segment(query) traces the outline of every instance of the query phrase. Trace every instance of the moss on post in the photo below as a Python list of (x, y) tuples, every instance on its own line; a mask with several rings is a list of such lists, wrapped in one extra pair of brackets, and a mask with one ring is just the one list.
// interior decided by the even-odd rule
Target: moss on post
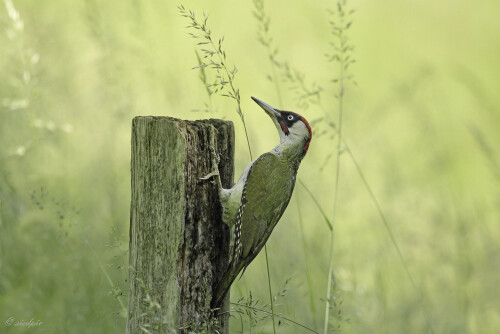
[[(219, 166), (223, 187), (230, 187), (233, 181), (234, 133), (233, 123), (219, 120), (185, 121), (167, 117), (135, 117), (132, 126), (132, 149), (131, 164), (132, 186), (130, 229), (130, 247), (129, 302), (127, 326), (127, 333), (141, 333), (143, 328), (155, 333), (186, 333), (209, 329), (214, 323), (213, 313), (209, 306), (213, 289), (223, 274), (229, 259), (230, 230), (221, 220), (221, 211), (216, 184), (199, 178), (213, 171), (211, 145), (220, 156)], [(216, 319), (221, 332), (228, 333), (229, 309), (229, 295), (218, 313), (224, 313)]]

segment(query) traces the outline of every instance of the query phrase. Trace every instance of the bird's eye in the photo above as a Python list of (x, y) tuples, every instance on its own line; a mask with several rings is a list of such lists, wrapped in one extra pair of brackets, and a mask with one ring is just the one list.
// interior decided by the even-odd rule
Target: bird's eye
[(291, 115), (289, 115), (288, 118), (289, 121), (291, 121), (295, 118)]

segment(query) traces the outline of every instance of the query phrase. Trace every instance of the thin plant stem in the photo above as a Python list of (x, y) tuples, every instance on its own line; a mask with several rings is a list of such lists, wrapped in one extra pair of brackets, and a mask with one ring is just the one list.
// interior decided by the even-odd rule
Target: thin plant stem
[(321, 205), (317, 199), (311, 191), (304, 182), (300, 179), (299, 178), (299, 182), (305, 189), (311, 197), (314, 202), (320, 211), (330, 231), (334, 230), (333, 229), (333, 226), (330, 220), (323, 209)]
[[(336, 62), (338, 65), (339, 76), (332, 81), (337, 83), (337, 91), (335, 95), (338, 101), (337, 140), (337, 152), (334, 190), (332, 223), (336, 224), (338, 213), (338, 202), (342, 148), (343, 138), (343, 110), (345, 87), (345, 80), (352, 80), (352, 75), (345, 75), (350, 64), (354, 62), (350, 53), (354, 48), (350, 43), (346, 32), (352, 24), (350, 16), (355, 10), (346, 11), (346, 6), (347, 0), (337, 0), (337, 11), (330, 11), (333, 17), (330, 21), (332, 35), (334, 36), (335, 40), (332, 44), (335, 50), (333, 55), (328, 56), (330, 61)], [(331, 303), (331, 291), (334, 281), (333, 265), (334, 259), (334, 246), (335, 226), (334, 224), (331, 233), (329, 263), (324, 325), (324, 334), (328, 333), (329, 320)]]
[(434, 332), (432, 324), (430, 320), (430, 316), (427, 310), (423, 305), (423, 299), (422, 294), (420, 290), (417, 286), (410, 272), (403, 254), (388, 222), (379, 202), (376, 197), (365, 176), (361, 168), (352, 152), (350, 148), (344, 138), (344, 145), (348, 154), (349, 154), (358, 174), (364, 185), (370, 197), (373, 202), (382, 221), (383, 222), (387, 232), (404, 268), (405, 272), (408, 277), (413, 288), (417, 294), (418, 297), (431, 333), (435, 333)]
[[(115, 286), (112, 280), (101, 261), (98, 255), (92, 247), (89, 242), (87, 238), (82, 233), (82, 238), (85, 243), (88, 247), (95, 257), (99, 265), (99, 266), (106, 278), (111, 287), (112, 288), (116, 287)], [(127, 314), (127, 309), (119, 296), (117, 296), (117, 298), (124, 314)]]
[[(309, 269), (309, 262), (304, 232), (303, 222), (301, 208), (298, 196), (296, 193), (296, 204), (298, 212), (298, 218), (300, 227), (303, 250), (306, 268), (306, 277), (309, 291), (310, 303), (311, 311), (313, 315), (313, 319), (316, 319), (316, 310), (314, 294), (312, 286), (312, 282)], [(314, 321), (314, 327), (316, 330), (316, 321)]]
[[(279, 107), (282, 108), (283, 108), (283, 102), (279, 82), (277, 79), (276, 71), (274, 62), (271, 59), (271, 68), (272, 70), (273, 80), (275, 84), (276, 91), (278, 99)], [(268, 46), (268, 50), (270, 53), (270, 50)]]
[[(251, 160), (253, 160), (251, 148), (243, 112), (241, 108), (241, 99), (239, 89), (236, 89), (234, 85), (234, 78), (238, 70), (235, 65), (233, 70), (229, 70), (226, 61), (226, 54), (222, 47), (224, 37), (220, 38), (217, 46), (212, 37), (211, 32), (207, 25), (208, 18), (205, 14), (204, 19), (201, 23), (197, 20), (194, 12), (186, 10), (181, 4), (178, 8), (182, 16), (187, 18), (191, 21), (191, 25), (188, 27), (201, 32), (204, 41), (197, 44), (198, 46), (207, 45), (211, 45), (211, 51), (202, 47), (201, 50), (204, 54), (204, 58), (208, 59), (207, 62), (199, 60), (199, 65), (194, 68), (207, 67), (217, 71), (216, 80), (215, 84), (205, 85), (205, 87), (209, 89), (211, 94), (219, 92), (222, 96), (230, 98), (236, 101), (237, 107), (236, 111), (242, 121), (250, 157)], [(227, 84), (229, 84), (230, 90), (223, 92), (222, 91)], [(200, 36), (192, 33), (189, 34), (194, 38), (200, 38)], [(211, 59), (215, 54), (218, 59), (218, 62)], [(225, 75), (218, 71), (222, 69)], [(214, 91), (210, 89), (214, 87)]]
[[(343, 104), (342, 92), (339, 96), (338, 100), (339, 102), (338, 134), (338, 138), (336, 168), (335, 180), (333, 214), (332, 219), (333, 223), (336, 223), (338, 196), (339, 183), (340, 175), (340, 164), (342, 137), (342, 126)], [(327, 291), (325, 313), (324, 334), (327, 334), (329, 320), (330, 300), (331, 287), (333, 274), (333, 267), (334, 239), (334, 228), (332, 228), (331, 234), (330, 251), (330, 255), (328, 275)], [(339, 82), (340, 90), (343, 91), (343, 65), (341, 62), (340, 80)]]
[(267, 273), (268, 283), (270, 302), (271, 311), (271, 315), (273, 326), (273, 333), (276, 334), (276, 328), (274, 316), (275, 315), (274, 310), (274, 303), (273, 299), (271, 282), (268, 257), (267, 251), (267, 247), (266, 246), (264, 247), (266, 263)]
[[(313, 333), (319, 334), (318, 332), (302, 324), (292, 320), (282, 315), (278, 314), (272, 314), (276, 317), (284, 320), (294, 324), (303, 328)], [(235, 303), (231, 302), (232, 305), (235, 305), (241, 307), (247, 308), (253, 310), (254, 310), (267, 314), (271, 315), (272, 313), (262, 309), (242, 304), (238, 303)]]
[(216, 53), (224, 70), (226, 73), (232, 92), (233, 96), (237, 103), (237, 112), (242, 122), (244, 128), (250, 159), (253, 162), (253, 157), (252, 153), (245, 120), (243, 112), (241, 106), (239, 90), (235, 89), (233, 84), (233, 80), (234, 74), (230, 74), (222, 55), (219, 48), (218, 49), (209, 35), (209, 40), (214, 50), (217, 50)]
[(241, 112), (241, 118), (243, 125), (245, 133), (247, 145), (248, 147), (250, 158), (251, 161), (253, 161), (253, 158), (250, 143), (249, 139), (246, 125), (243, 114)]
[[(337, 152), (335, 179), (334, 193), (333, 210), (332, 222), (335, 224), (337, 215), (339, 182), (340, 178), (340, 162), (342, 151), (342, 133), (343, 107), (344, 85), (344, 58), (342, 55), (339, 60), (339, 77), (337, 98), (338, 100), (338, 124)], [(330, 305), (330, 298), (333, 274), (334, 246), (334, 240), (335, 228), (332, 228), (330, 246), (330, 253), (327, 288), (325, 312), (324, 327), (324, 334), (327, 334), (328, 330)], [(341, 42), (341, 49), (343, 46), (343, 30), (339, 30), (339, 39)]]
[(276, 66), (280, 66), (280, 63), (276, 60), (276, 56), (279, 50), (274, 46), (273, 40), (270, 34), (270, 17), (266, 14), (264, 4), (264, 0), (253, 0), (254, 6), (255, 8), (254, 15), (257, 20), (259, 24), (258, 29), (258, 39), (259, 43), (263, 45), (266, 49), (268, 58), (270, 62), (271, 72), (271, 79), (274, 83), (278, 100), (279, 106), (280, 108), (283, 107), (283, 103), (281, 91), (279, 82), (276, 71)]
[(198, 51), (199, 50), (195, 49), (195, 53), (198, 61), (198, 65), (200, 69), (200, 73), (199, 77), (202, 82), (204, 86), (209, 100), (208, 111), (214, 111), (213, 108), (212, 93), (209, 87), (209, 82), (208, 84), (207, 78), (206, 71)]

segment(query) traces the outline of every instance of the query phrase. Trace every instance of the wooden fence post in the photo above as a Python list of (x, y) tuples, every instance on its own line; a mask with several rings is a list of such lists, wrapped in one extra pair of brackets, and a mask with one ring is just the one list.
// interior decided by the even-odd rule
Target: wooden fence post
[[(212, 291), (226, 268), (229, 258), (230, 230), (221, 220), (221, 208), (215, 183), (198, 179), (214, 170), (211, 145), (220, 156), (219, 169), (224, 187), (230, 187), (233, 181), (234, 131), (232, 122), (217, 120), (187, 121), (166, 117), (134, 117), (132, 125), (132, 148), (131, 165), (132, 187), (129, 252), (130, 257), (128, 318), (126, 332), (131, 334), (144, 333), (194, 333), (204, 330), (213, 331), (213, 313), (209, 306)], [(217, 312), (218, 331), (228, 334), (229, 312), (229, 293), (223, 305)]]

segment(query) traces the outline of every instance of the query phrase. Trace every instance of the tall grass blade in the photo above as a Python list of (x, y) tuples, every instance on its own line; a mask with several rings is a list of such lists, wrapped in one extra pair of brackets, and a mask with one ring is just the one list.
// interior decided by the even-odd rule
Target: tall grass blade
[(403, 266), (405, 272), (408, 277), (412, 286), (418, 297), (425, 315), (429, 328), (431, 333), (434, 333), (433, 327), (431, 322), (429, 313), (423, 304), (423, 298), (422, 294), (420, 290), (417, 286), (411, 273), (407, 265), (407, 261), (406, 261), (402, 252), (383, 211), (379, 202), (376, 197), (365, 176), (361, 168), (348, 145), (344, 139), (344, 145), (354, 164), (357, 172), (365, 187), (371, 199), (374, 204), (381, 219), (384, 225), (392, 243)]
[[(340, 176), (340, 164), (342, 151), (343, 129), (343, 106), (345, 90), (344, 82), (349, 78), (345, 74), (348, 66), (351, 62), (350, 57), (350, 52), (353, 48), (345, 32), (350, 28), (352, 22), (349, 17), (352, 12), (346, 12), (345, 8), (347, 0), (339, 0), (337, 3), (337, 11), (331, 11), (332, 20), (330, 22), (331, 28), (331, 32), (334, 37), (334, 54), (328, 57), (330, 61), (337, 63), (339, 74), (334, 80), (337, 84), (337, 91), (335, 95), (338, 102), (337, 139), (337, 152), (334, 192), (332, 222), (336, 223), (338, 203), (339, 184)], [(331, 292), (333, 273), (334, 249), (334, 237), (335, 229), (332, 227), (330, 245), (330, 252), (327, 289), (326, 298), (324, 326), (324, 334), (328, 332)]]
[[(313, 318), (315, 320), (317, 316), (313, 286), (309, 267), (309, 259), (307, 250), (305, 237), (303, 224), (303, 220), (300, 202), (297, 193), (296, 196), (296, 203), (301, 234), (302, 246), (303, 249), (306, 268), (306, 278), (309, 292), (310, 302), (310, 306)], [(316, 330), (316, 322), (317, 321), (313, 321), (314, 327)]]
[(318, 332), (304, 325), (286, 317), (279, 314), (272, 313), (260, 308), (255, 307), (238, 303), (235, 303), (231, 302), (231, 304), (240, 307), (246, 308), (260, 312), (271, 315), (289, 322), (301, 327), (313, 333), (319, 334)]
[(307, 192), (311, 197), (313, 201), (316, 205), (323, 217), (330, 231), (334, 230), (333, 229), (333, 226), (330, 220), (323, 209), (321, 205), (314, 195), (311, 191), (303, 181), (299, 179), (299, 183), (304, 187)]

